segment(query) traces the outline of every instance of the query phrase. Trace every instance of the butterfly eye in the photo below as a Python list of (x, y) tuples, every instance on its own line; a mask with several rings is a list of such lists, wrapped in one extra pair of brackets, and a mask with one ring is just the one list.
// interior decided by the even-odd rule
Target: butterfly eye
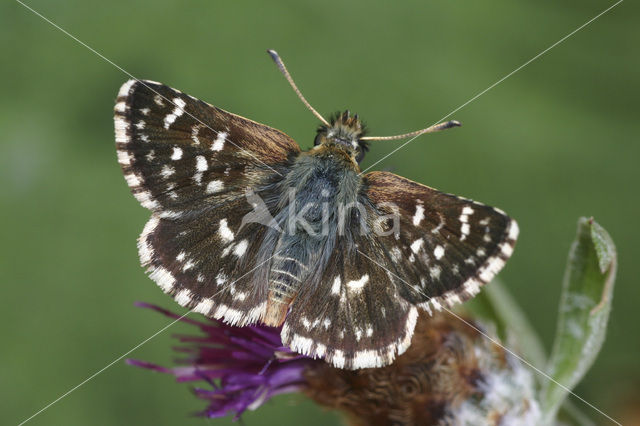
[(320, 134), (317, 134), (314, 140), (314, 146), (321, 144), (322, 140), (322, 138)]

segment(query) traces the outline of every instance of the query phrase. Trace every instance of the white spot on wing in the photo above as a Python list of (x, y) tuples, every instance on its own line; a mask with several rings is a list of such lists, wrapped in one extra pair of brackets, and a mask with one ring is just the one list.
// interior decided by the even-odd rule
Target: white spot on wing
[(420, 222), (424, 219), (424, 209), (423, 205), (417, 203), (416, 207), (416, 211), (413, 217), (413, 225), (415, 226), (419, 226)]
[(464, 291), (473, 296), (477, 294), (480, 290), (480, 287), (478, 283), (474, 278), (471, 278), (465, 282), (463, 286)]
[(125, 179), (127, 182), (129, 186), (133, 188), (139, 186), (142, 182), (135, 174), (131, 173), (127, 175), (125, 175)]
[(219, 132), (211, 148), (214, 151), (219, 151), (223, 149), (224, 145), (224, 143), (228, 134), (226, 133), (228, 132)]
[(126, 134), (129, 128), (129, 123), (120, 116), (116, 115), (114, 120), (115, 130), (115, 138), (116, 142), (124, 143), (128, 143), (130, 141), (130, 137)]
[(451, 293), (447, 295), (446, 294), (445, 301), (450, 307), (456, 304), (461, 303), (461, 300), (458, 294), (454, 293)]
[(445, 251), (443, 246), (439, 245), (434, 249), (434, 255), (437, 260), (441, 259), (444, 255), (444, 253)]
[(229, 242), (234, 240), (234, 234), (228, 226), (228, 224), (227, 219), (221, 219), (220, 224), (218, 232), (220, 236), (224, 241)]
[(313, 345), (313, 341), (309, 338), (296, 334), (294, 334), (293, 338), (290, 344), (290, 348), (299, 353), (305, 355), (311, 355), (311, 348)]
[(355, 329), (355, 334), (356, 340), (358, 343), (361, 339), (362, 335), (362, 330), (358, 328)]
[(119, 150), (118, 149), (117, 154), (118, 162), (122, 165), (130, 165), (131, 163), (131, 156), (128, 152)]
[(396, 246), (394, 246), (391, 250), (390, 252), (392, 260), (397, 263), (398, 262), (401, 260), (402, 256), (400, 249)]
[(166, 179), (173, 175), (175, 173), (175, 169), (172, 167), (168, 165), (164, 165), (160, 172), (162, 177)]
[(170, 125), (174, 123), (176, 119), (184, 113), (184, 107), (186, 106), (186, 102), (180, 98), (177, 97), (173, 99), (173, 102), (176, 106), (171, 114), (168, 114), (164, 119), (164, 128), (169, 130)]
[(336, 350), (331, 358), (331, 362), (335, 367), (340, 368), (344, 368), (345, 364), (345, 358), (343, 352), (340, 350)]
[(517, 239), (519, 232), (519, 228), (516, 221), (515, 220), (511, 220), (508, 233), (508, 238), (515, 240)]
[(179, 160), (182, 158), (183, 154), (183, 153), (182, 149), (178, 147), (174, 147), (173, 150), (172, 154), (171, 159), (175, 161), (175, 160)]
[(513, 246), (507, 243), (505, 243), (501, 245), (501, 249), (502, 253), (506, 256), (511, 256), (513, 252)]
[(207, 185), (206, 192), (210, 194), (218, 192), (222, 190), (224, 186), (222, 181), (220, 180), (213, 180)]
[(196, 157), (196, 168), (198, 172), (203, 172), (207, 170), (208, 169), (208, 165), (206, 160), (204, 156), (200, 155)]
[(347, 282), (347, 287), (351, 290), (356, 292), (360, 292), (365, 285), (369, 280), (369, 278), (368, 274), (364, 274), (360, 279)]
[(133, 84), (135, 84), (137, 80), (133, 79), (130, 79), (121, 86), (118, 93), (118, 97), (127, 97), (131, 88)]
[(193, 309), (196, 312), (198, 312), (206, 315), (210, 312), (213, 307), (213, 301), (210, 299), (204, 299), (196, 305)]
[(175, 283), (175, 279), (171, 273), (166, 269), (162, 267), (152, 268), (149, 275), (151, 279), (155, 281), (165, 292), (169, 292), (174, 287)]
[(465, 206), (462, 211), (462, 214), (465, 215), (470, 215), (474, 213), (474, 211), (471, 207)]
[(187, 305), (191, 302), (192, 298), (192, 294), (190, 290), (186, 289), (183, 289), (176, 293), (174, 297), (177, 302), (182, 306), (186, 306)]
[(224, 273), (220, 272), (219, 272), (216, 278), (216, 284), (219, 286), (225, 284), (228, 278)]
[(142, 206), (150, 210), (154, 210), (158, 208), (159, 206), (158, 202), (153, 199), (150, 193), (146, 191), (141, 191), (143, 192), (135, 192), (134, 194), (135, 198), (139, 201)]
[(308, 331), (311, 326), (311, 324), (309, 320), (305, 317), (303, 317), (302, 320), (303, 325)]
[(429, 267), (429, 272), (432, 279), (437, 280), (440, 278), (441, 270), (441, 268), (437, 265), (430, 268)]
[(196, 264), (193, 261), (189, 260), (184, 264), (184, 265), (182, 269), (183, 272), (188, 270), (192, 268)]
[(237, 257), (240, 257), (244, 255), (247, 249), (248, 245), (248, 241), (246, 239), (241, 241), (235, 246), (234, 253)]
[(470, 231), (470, 227), (468, 223), (463, 223), (461, 227), (461, 236), (460, 240), (462, 241), (465, 240), (467, 235), (469, 235)]
[(341, 281), (340, 276), (336, 276), (336, 277), (334, 280), (331, 291), (331, 294), (335, 295), (339, 295), (340, 293), (341, 285)]
[(152, 246), (147, 242), (147, 237), (153, 232), (154, 232), (160, 220), (157, 216), (151, 216), (151, 217), (145, 226), (141, 235), (138, 241), (138, 247), (139, 255), (142, 265), (146, 266), (151, 262), (154, 255), (154, 251)]

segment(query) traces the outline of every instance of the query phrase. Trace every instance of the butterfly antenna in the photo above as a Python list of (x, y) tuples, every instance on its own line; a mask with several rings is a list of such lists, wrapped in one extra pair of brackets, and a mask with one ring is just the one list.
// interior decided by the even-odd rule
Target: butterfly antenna
[(276, 51), (271, 49), (267, 51), (280, 70), (296, 93), (299, 98), (312, 113), (324, 124), (328, 127), (330, 127), (330, 125), (309, 103), (302, 94), (298, 88), (283, 62)]
[(359, 139), (364, 140), (372, 141), (377, 140), (395, 140), (408, 138), (412, 137), (416, 137), (422, 134), (438, 132), (439, 131), (449, 129), (449, 128), (461, 126), (460, 122), (453, 120), (437, 124), (424, 129), (419, 130), (409, 133), (399, 135), (391, 136), (378, 136), (362, 137)]

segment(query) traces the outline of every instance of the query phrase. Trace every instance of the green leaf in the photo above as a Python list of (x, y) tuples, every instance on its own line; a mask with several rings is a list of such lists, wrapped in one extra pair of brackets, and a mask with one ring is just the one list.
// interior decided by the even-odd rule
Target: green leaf
[(560, 305), (558, 326), (553, 348), (547, 369), (547, 373), (562, 386), (549, 381), (544, 384), (541, 393), (541, 399), (546, 424), (551, 424), (567, 395), (581, 380), (593, 363), (604, 342), (611, 303), (616, 270), (616, 252), (615, 247), (608, 233), (592, 219), (580, 218), (578, 222), (577, 236), (570, 251), (564, 279)]
[(559, 426), (560, 425), (593, 426), (596, 426), (596, 423), (592, 420), (579, 408), (570, 400), (566, 399), (562, 405), (559, 412), (558, 411), (557, 420), (554, 424)]

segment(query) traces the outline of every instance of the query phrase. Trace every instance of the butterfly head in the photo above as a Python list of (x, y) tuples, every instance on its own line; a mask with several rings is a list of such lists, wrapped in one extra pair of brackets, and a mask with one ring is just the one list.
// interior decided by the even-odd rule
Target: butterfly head
[(331, 118), (328, 125), (321, 125), (318, 129), (314, 145), (332, 144), (337, 145), (346, 150), (357, 163), (361, 162), (369, 148), (367, 143), (361, 139), (365, 132), (365, 127), (356, 113), (352, 117), (348, 110), (342, 113), (338, 113)]

